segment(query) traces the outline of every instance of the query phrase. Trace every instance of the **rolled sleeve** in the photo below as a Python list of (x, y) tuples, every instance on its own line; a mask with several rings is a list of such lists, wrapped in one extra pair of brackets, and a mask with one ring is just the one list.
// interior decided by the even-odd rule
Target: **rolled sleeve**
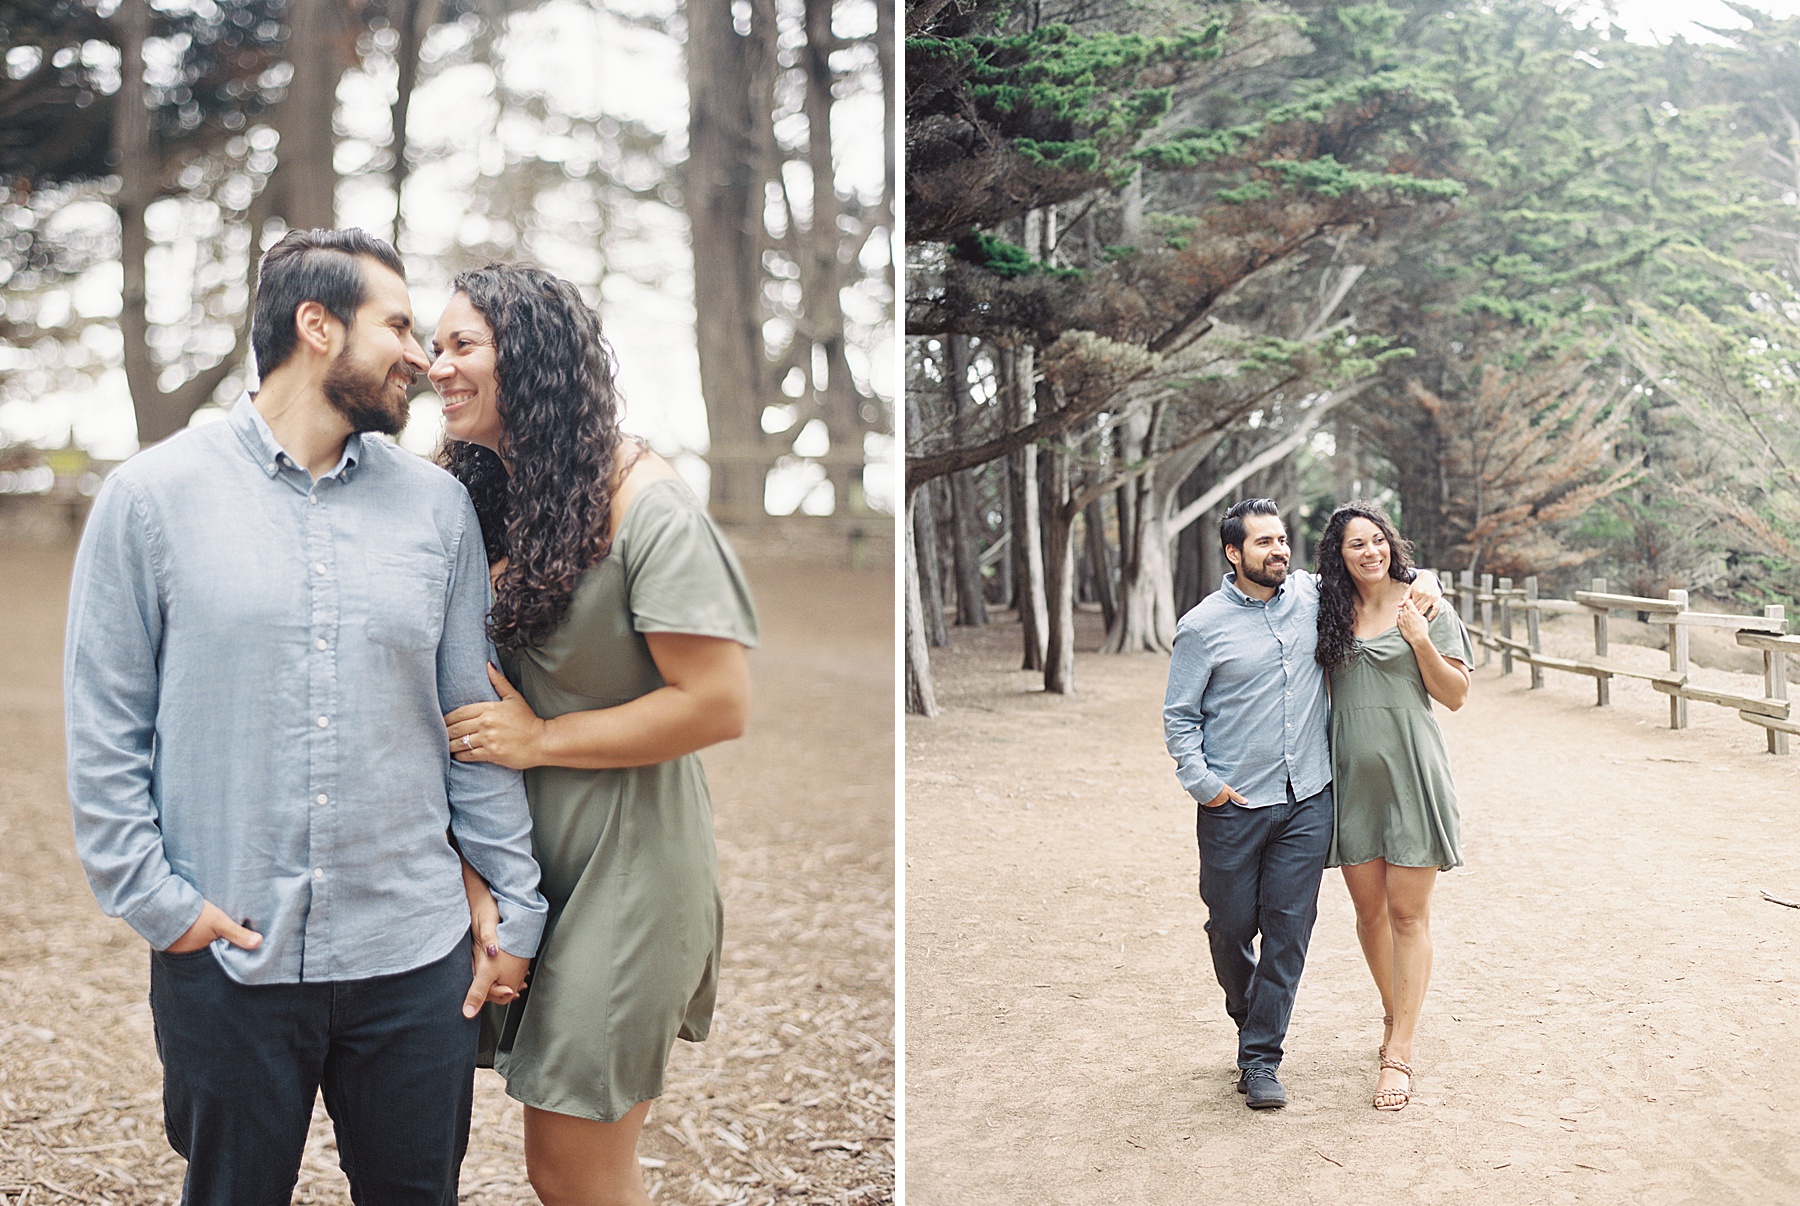
[[(446, 749), (451, 829), (464, 856), (493, 892), (500, 912), (498, 942), (508, 953), (527, 958), (537, 953), (549, 906), (538, 890), (539, 869), (531, 853), (531, 819), (521, 773), (493, 763), (459, 762), (449, 757)], [(498, 699), (485, 671), (494, 654), (485, 632), (485, 617), (489, 604), (488, 569), (473, 505), (465, 501), (466, 514), (449, 585), (444, 630), (437, 657), (440, 703), (446, 713), (469, 704)]]
[(1204, 722), (1201, 702), (1212, 675), (1211, 655), (1204, 635), (1195, 628), (1184, 625), (1177, 629), (1163, 711), (1163, 723), (1166, 748), (1177, 764), (1177, 779), (1196, 801), (1203, 803), (1215, 798), (1225, 787), (1224, 781), (1209, 768), (1203, 753)]
[(198, 920), (204, 902), (198, 889), (174, 872), (167, 858), (152, 782), (159, 689), (158, 659), (162, 637), (162, 613), (151, 541), (155, 535), (146, 505), (123, 477), (115, 474), (99, 492), (81, 541), (73, 571), (64, 661), (64, 687), (68, 780), (76, 847), (92, 890), (105, 913), (124, 919), (157, 950), (170, 946)]

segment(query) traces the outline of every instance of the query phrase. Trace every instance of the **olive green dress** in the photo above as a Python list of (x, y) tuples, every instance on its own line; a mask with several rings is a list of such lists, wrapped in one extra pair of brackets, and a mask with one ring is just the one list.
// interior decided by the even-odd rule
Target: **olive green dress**
[[(1355, 865), (1379, 858), (1397, 866), (1452, 868), (1461, 865), (1458, 811), (1446, 747), (1412, 649), (1396, 626), (1368, 640), (1356, 639), (1351, 657), (1331, 672), (1331, 750), (1336, 818), (1328, 866)], [(1428, 626), (1432, 644), (1445, 656), (1473, 666), (1472, 644), (1454, 612), (1444, 606)]]
[[(525, 995), (505, 1008), (499, 1026), (491, 1006), (486, 1018), (490, 1037), (498, 1029), (494, 1066), (506, 1078), (508, 1095), (542, 1110), (610, 1122), (662, 1091), (664, 1067), (675, 1039), (702, 1040), (709, 1030), (719, 971), (722, 919), (709, 793), (699, 758), (692, 754), (654, 765), (601, 771), (539, 766), (526, 772), (535, 852), (549, 909), (547, 926)], [(564, 621), (542, 645), (503, 652), (503, 670), (540, 717), (621, 705), (665, 685), (648, 651), (645, 633), (692, 633), (755, 645), (758, 624), (741, 568), (697, 497), (678, 479), (647, 484), (628, 505), (609, 555), (582, 576)]]

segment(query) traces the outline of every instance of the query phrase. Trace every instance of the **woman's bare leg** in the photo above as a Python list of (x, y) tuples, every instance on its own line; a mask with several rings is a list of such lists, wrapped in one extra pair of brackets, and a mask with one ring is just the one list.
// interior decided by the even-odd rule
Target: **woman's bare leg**
[(1341, 867), (1355, 909), (1357, 936), (1381, 999), (1385, 1023), (1383, 1039), (1384, 1048), (1389, 1043), (1393, 1027), (1394, 1007), (1394, 946), (1388, 906), (1388, 867), (1384, 860), (1377, 859), (1366, 863)]
[(529, 1181), (544, 1206), (648, 1206), (651, 1201), (644, 1187), (635, 1149), (651, 1104), (648, 1100), (637, 1105), (619, 1120), (609, 1123), (549, 1112), (528, 1106), (524, 1107), (524, 1144)]
[[(1437, 867), (1403, 867), (1387, 866), (1387, 907), (1392, 931), (1393, 973), (1392, 1013), (1395, 1019), (1388, 1047), (1389, 1058), (1408, 1064), (1412, 1062), (1414, 1038), (1431, 972), (1432, 948), (1429, 927), (1430, 896), (1438, 873)], [(1406, 1076), (1394, 1070), (1384, 1070), (1378, 1088), (1406, 1088)]]

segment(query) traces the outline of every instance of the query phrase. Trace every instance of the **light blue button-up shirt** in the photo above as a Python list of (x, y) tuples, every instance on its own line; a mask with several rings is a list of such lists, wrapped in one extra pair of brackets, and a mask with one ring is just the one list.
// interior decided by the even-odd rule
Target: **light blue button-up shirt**
[(338, 465), (316, 481), (285, 454), (246, 395), (226, 422), (185, 431), (135, 456), (110, 475), (95, 501), (75, 562), (65, 654), (65, 700), (70, 794), (78, 852), (103, 910), (123, 918), (157, 950), (171, 945), (198, 919), (204, 898), (265, 937), (254, 952), (215, 941), (212, 951), (232, 978), (251, 984), (351, 980), (409, 971), (447, 955), (470, 926), (455, 841), (500, 902), (499, 943), (513, 955), (534, 955), (547, 913), (530, 847), (530, 819), (520, 774), (492, 764), (454, 762), (448, 755), (442, 713), (494, 695), (484, 670), (492, 653), (483, 628), (489, 597), (486, 559), (474, 509), (462, 486), (439, 468), (375, 436), (350, 436)]
[(1220, 590), (1206, 597), (1179, 620), (1163, 712), (1166, 747), (1176, 762), (1179, 782), (1199, 803), (1213, 800), (1227, 784), (1247, 799), (1249, 808), (1283, 803), (1289, 782), (1299, 800), (1323, 790), (1331, 781), (1326, 677), (1315, 659), (1319, 592), (1317, 575), (1294, 570), (1266, 604), (1239, 591), (1235, 574), (1227, 573)]

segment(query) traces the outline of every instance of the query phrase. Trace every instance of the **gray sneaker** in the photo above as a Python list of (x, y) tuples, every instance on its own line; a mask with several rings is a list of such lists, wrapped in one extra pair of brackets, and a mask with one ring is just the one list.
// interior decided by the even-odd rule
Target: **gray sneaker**
[(1237, 1086), (1239, 1092), (1245, 1095), (1248, 1108), (1255, 1110), (1275, 1109), (1284, 1108), (1287, 1103), (1287, 1096), (1273, 1068), (1256, 1067), (1241, 1070)]

